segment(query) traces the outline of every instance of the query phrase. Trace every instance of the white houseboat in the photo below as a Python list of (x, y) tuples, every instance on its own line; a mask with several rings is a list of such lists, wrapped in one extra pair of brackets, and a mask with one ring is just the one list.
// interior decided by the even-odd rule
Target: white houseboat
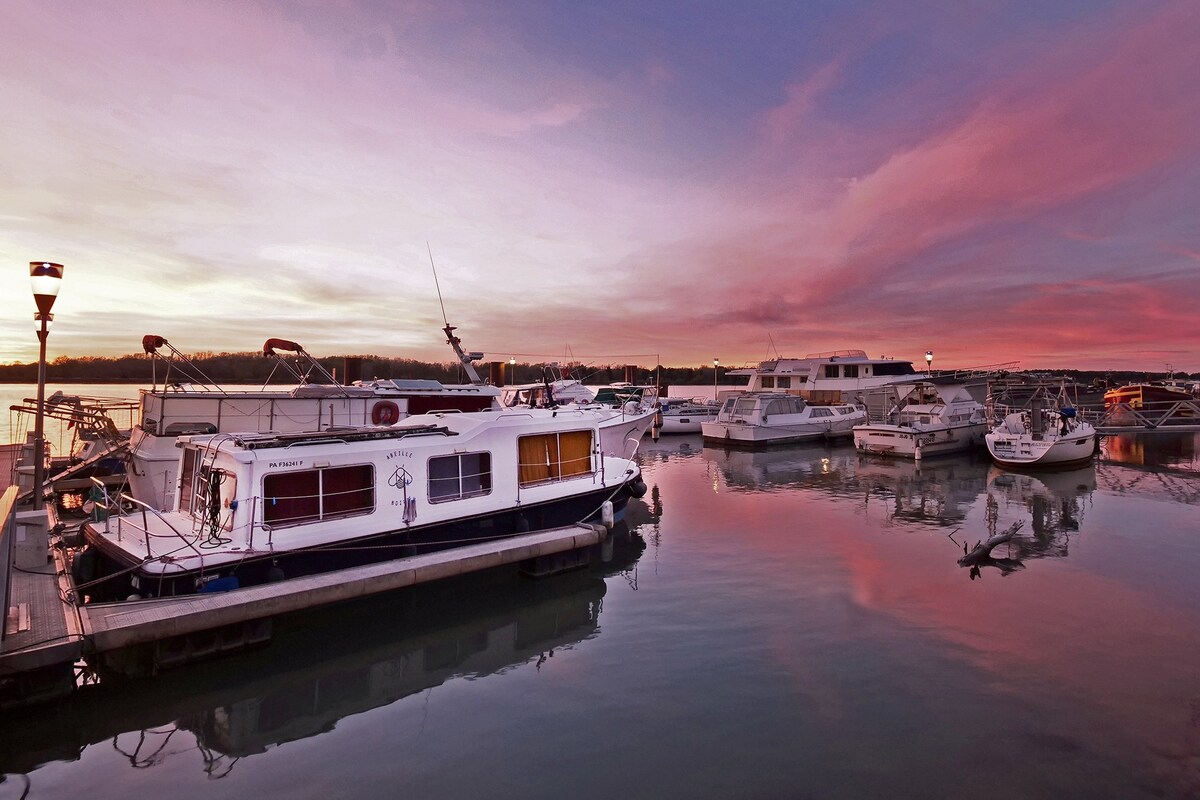
[(910, 381), (918, 376), (912, 361), (880, 357), (870, 359), (863, 350), (852, 349), (810, 354), (800, 358), (781, 358), (765, 361), (753, 368), (730, 370), (727, 375), (744, 375), (748, 378), (745, 390), (751, 392), (771, 391), (798, 394), (806, 399), (823, 402), (853, 402), (865, 391), (902, 381)]
[(83, 524), (87, 547), (74, 566), (82, 594), (106, 600), (223, 590), (383, 560), (482, 539), (495, 538), (597, 518), (607, 500), (618, 517), (629, 498), (646, 492), (635, 462), (601, 453), (596, 418), (586, 412), (529, 409), (502, 413), (450, 413), (413, 416), (396, 426), (339, 429), (300, 433), (249, 433), (184, 436), (179, 439), (180, 489), (173, 508), (158, 512), (141, 502), (135, 511)]
[(896, 387), (893, 396), (899, 397), (882, 420), (855, 425), (853, 429), (854, 445), (859, 451), (904, 458), (919, 458), (959, 451), (982, 445), (988, 428), (984, 406), (973, 398), (963, 384), (942, 382), (935, 379)]
[(796, 442), (808, 440), (851, 436), (854, 425), (865, 422), (866, 414), (862, 407), (849, 403), (817, 405), (796, 396), (775, 392), (746, 393), (725, 399), (715, 421), (701, 423), (702, 435), (706, 441), (751, 447)]

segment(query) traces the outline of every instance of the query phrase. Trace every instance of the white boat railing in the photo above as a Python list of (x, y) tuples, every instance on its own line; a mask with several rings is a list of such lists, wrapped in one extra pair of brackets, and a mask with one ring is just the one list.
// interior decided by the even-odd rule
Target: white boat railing
[[(141, 533), (144, 539), (146, 553), (145, 560), (150, 561), (158, 557), (153, 554), (151, 547), (151, 538), (168, 538), (173, 535), (187, 548), (192, 550), (199, 556), (203, 555), (192, 541), (191, 531), (184, 533), (180, 531), (156, 509), (126, 493), (119, 493), (114, 500), (106, 484), (92, 476), (91, 481), (100, 493), (98, 496), (105, 510), (103, 522), (105, 535), (115, 534), (117, 542), (122, 541), (126, 527)], [(149, 516), (154, 516), (165, 525), (170, 534), (151, 532), (149, 525)], [(126, 508), (131, 508), (135, 514), (140, 509), (141, 526), (135, 523), (131, 514), (124, 513)], [(115, 527), (113, 523), (114, 517), (116, 521)]]

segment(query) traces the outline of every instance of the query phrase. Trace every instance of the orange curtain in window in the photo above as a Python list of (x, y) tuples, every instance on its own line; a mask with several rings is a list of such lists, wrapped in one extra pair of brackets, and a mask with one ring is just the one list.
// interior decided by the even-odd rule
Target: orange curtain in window
[(591, 473), (592, 434), (590, 430), (566, 432), (559, 435), (560, 472), (559, 477), (565, 477)]
[(558, 449), (555, 434), (543, 434), (519, 437), (518, 441), (519, 459), (519, 484), (523, 486), (548, 481), (557, 474), (555, 465), (558, 459)]

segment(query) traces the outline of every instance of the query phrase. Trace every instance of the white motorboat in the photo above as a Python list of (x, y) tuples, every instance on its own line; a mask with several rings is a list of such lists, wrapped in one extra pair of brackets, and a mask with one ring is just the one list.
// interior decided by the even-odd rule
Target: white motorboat
[(881, 455), (917, 459), (930, 456), (955, 452), (982, 445), (988, 428), (984, 406), (973, 398), (963, 384), (928, 380), (895, 387), (895, 394), (900, 395), (883, 420), (856, 425), (853, 429), (854, 444), (858, 450)]
[(1094, 426), (1079, 419), (1074, 408), (1066, 405), (1048, 407), (1043, 405), (1041, 396), (1035, 396), (1029, 408), (1002, 413), (999, 420), (984, 437), (990, 455), (997, 464), (1010, 467), (1062, 467), (1087, 463), (1092, 460), (1096, 450), (1097, 436)]
[(500, 413), (444, 413), (413, 416), (399, 425), (324, 430), (320, 432), (215, 434), (180, 437), (179, 468), (181, 490), (173, 508), (158, 513), (141, 502), (136, 510), (83, 524), (86, 553), (77, 558), (73, 570), (83, 593), (104, 600), (218, 591), (372, 562), (597, 518), (608, 501), (618, 519), (629, 497), (640, 497), (647, 490), (635, 462), (601, 453), (596, 417), (584, 411), (526, 409)]
[(761, 392), (730, 397), (725, 400), (715, 421), (702, 423), (702, 435), (706, 441), (735, 445), (752, 446), (779, 444), (824, 438), (847, 437), (852, 435), (853, 426), (866, 421), (866, 413), (860, 406), (848, 403), (821, 405), (812, 404), (802, 398), (776, 392)]
[(702, 423), (715, 421), (720, 408), (718, 403), (701, 398), (661, 398), (660, 403), (662, 418), (661, 433), (666, 434), (682, 434), (701, 433)]

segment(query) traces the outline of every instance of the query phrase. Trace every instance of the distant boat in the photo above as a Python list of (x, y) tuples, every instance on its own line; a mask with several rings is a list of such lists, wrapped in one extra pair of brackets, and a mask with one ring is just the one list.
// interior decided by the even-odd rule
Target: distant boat
[(720, 408), (719, 403), (700, 398), (664, 398), (659, 401), (662, 417), (661, 433), (668, 434), (702, 433), (702, 423), (715, 421)]
[(1191, 421), (1199, 416), (1197, 402), (1198, 395), (1182, 383), (1170, 381), (1134, 383), (1107, 390), (1104, 395), (1105, 412), (1115, 421), (1131, 421), (1139, 417), (1152, 422), (1168, 416), (1167, 423), (1174, 421)]
[(812, 404), (800, 397), (774, 392), (745, 393), (726, 399), (714, 421), (701, 423), (703, 438), (710, 442), (749, 446), (779, 444), (824, 438), (847, 437), (852, 435), (853, 426), (866, 421), (866, 414), (862, 407), (847, 403), (823, 405)]
[(896, 386), (897, 402), (880, 422), (867, 422), (853, 427), (854, 445), (859, 451), (904, 458), (917, 458), (956, 452), (981, 445), (988, 428), (983, 405), (973, 398), (962, 383), (927, 380), (908, 386)]
[(726, 374), (732, 376), (745, 375), (748, 379), (745, 388), (747, 392), (781, 392), (797, 394), (811, 401), (824, 402), (854, 402), (858, 393), (919, 377), (912, 361), (879, 357), (870, 359), (863, 350), (850, 349), (810, 354), (800, 358), (781, 358), (761, 362), (757, 367), (731, 370)]
[(447, 413), (414, 416), (395, 426), (360, 427), (297, 433), (236, 433), (180, 437), (178, 451), (180, 491), (172, 508), (159, 512), (147, 507), (83, 524), (87, 550), (74, 561), (75, 578), (95, 601), (225, 590), (392, 559), (419, 552), (595, 519), (608, 501), (618, 519), (630, 497), (644, 496), (646, 488), (635, 462), (601, 453), (596, 418), (585, 411), (526, 409), (516, 413)]

